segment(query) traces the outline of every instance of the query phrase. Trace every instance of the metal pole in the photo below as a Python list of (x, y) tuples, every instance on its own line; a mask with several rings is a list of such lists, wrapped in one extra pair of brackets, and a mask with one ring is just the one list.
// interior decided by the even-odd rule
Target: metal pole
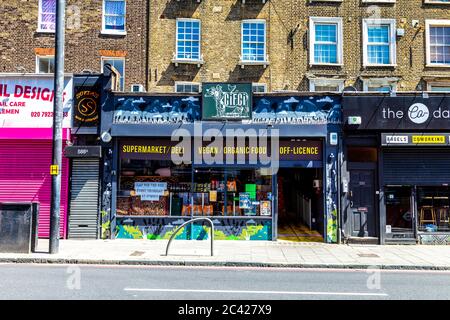
[(65, 16), (65, 0), (56, 0), (56, 7), (55, 46), (55, 66), (54, 83), (55, 97), (54, 101), (53, 134), (52, 163), (57, 168), (52, 173), (51, 205), (50, 228), (50, 243), (49, 248), (50, 254), (56, 254), (59, 250), (60, 211), (61, 187), (62, 142), (63, 101), (64, 79), (64, 46)]

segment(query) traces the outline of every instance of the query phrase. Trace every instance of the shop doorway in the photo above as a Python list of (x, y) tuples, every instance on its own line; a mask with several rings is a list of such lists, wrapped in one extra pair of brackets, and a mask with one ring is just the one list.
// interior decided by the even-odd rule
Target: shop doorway
[(349, 237), (347, 240), (352, 243), (378, 243), (378, 238), (377, 199), (376, 186), (377, 188), (377, 166), (378, 152), (376, 147), (370, 147), (350, 146), (347, 150), (347, 167), (349, 174), (348, 190), (344, 220)]
[(351, 229), (351, 236), (360, 238), (369, 237), (377, 237), (375, 213), (375, 170), (360, 168), (362, 169), (354, 169), (350, 170), (350, 179), (349, 198), (350, 202), (349, 207), (349, 214)]
[(415, 241), (415, 208), (414, 197), (415, 192), (413, 187), (409, 186), (386, 186), (385, 191), (386, 219), (386, 242), (402, 239), (410, 239)]
[(323, 174), (322, 169), (288, 168), (278, 170), (278, 239), (283, 240), (299, 242), (324, 242), (324, 213), (322, 184)]

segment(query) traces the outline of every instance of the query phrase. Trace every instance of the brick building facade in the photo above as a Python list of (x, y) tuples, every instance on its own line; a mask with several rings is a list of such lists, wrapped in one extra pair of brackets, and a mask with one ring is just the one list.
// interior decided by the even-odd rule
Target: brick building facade
[[(82, 1), (68, 0), (66, 14), (66, 48), (65, 71), (69, 73), (79, 73), (85, 70), (96, 72), (100, 72), (102, 68), (102, 58), (124, 60), (125, 77), (124, 90), (130, 91), (132, 84), (142, 84), (145, 89), (147, 62), (147, 52), (146, 48), (148, 24), (147, 1), (141, 0), (126, 1), (125, 32), (109, 32), (104, 30), (103, 20), (104, 0), (86, 0)], [(43, 17), (48, 17), (45, 12), (52, 11), (48, 6), (54, 5), (55, 1), (33, 0), (7, 0), (0, 3), (0, 73), (32, 73), (40, 71), (36, 57), (50, 57), (54, 55), (54, 32), (46, 30), (45, 23), (41, 25)]]
[[(222, 0), (218, 1), (190, 0), (126, 1), (126, 33), (103, 33), (104, 0), (80, 1), (68, 0), (67, 4), (66, 71), (76, 73), (84, 70), (101, 71), (102, 57), (124, 60), (124, 91), (130, 91), (133, 84), (141, 85), (150, 92), (174, 92), (176, 84), (186, 85), (199, 84), (203, 82), (248, 82), (259, 83), (268, 92), (287, 90), (300, 91), (341, 89), (351, 85), (358, 91), (388, 85), (399, 91), (427, 90), (432, 82), (445, 88), (450, 84), (450, 70), (447, 63), (440, 66), (427, 66), (427, 20), (450, 20), (450, 6), (448, 2), (437, 0), (397, 0), (393, 1), (359, 0), (326, 1), (312, 0)], [(23, 72), (32, 73), (37, 71), (37, 57), (53, 56), (53, 33), (39, 31), (40, 7), (44, 0), (8, 0), (1, 3), (0, 36), (0, 72)], [(311, 31), (314, 20), (310, 17), (341, 18), (342, 40), (338, 46), (342, 48), (342, 62), (334, 64), (314, 64), (311, 60)], [(364, 66), (363, 19), (385, 19), (394, 35), (396, 61), (384, 66)], [(176, 58), (177, 19), (193, 19), (200, 22), (200, 61), (185, 61)], [(242, 61), (242, 25), (246, 22), (257, 21), (265, 23), (265, 63), (247, 63)], [(335, 23), (338, 19), (325, 21)]]
[[(351, 0), (334, 1), (304, 0), (246, 0), (194, 1), (160, 0), (150, 2), (150, 45), (149, 90), (159, 92), (174, 92), (176, 83), (192, 82), (196, 83), (221, 81), (236, 82), (249, 82), (265, 84), (267, 91), (293, 90), (297, 91), (322, 90), (352, 86), (358, 91), (375, 89), (379, 86), (391, 86), (393, 90), (403, 91), (428, 90), (427, 85), (435, 81), (447, 88), (450, 80), (450, 72), (448, 61), (441, 67), (427, 66), (426, 41), (426, 20), (447, 20), (447, 27), (450, 23), (450, 5), (444, 1), (414, 0), (381, 1)], [(341, 18), (343, 41), (338, 45), (342, 47), (343, 61), (334, 65), (314, 65), (310, 56), (310, 33), (313, 21), (309, 17)], [(365, 66), (363, 48), (363, 19), (387, 19), (396, 48), (393, 61), (384, 66)], [(266, 23), (266, 62), (258, 65), (241, 65), (240, 61), (242, 36), (241, 32), (242, 24), (248, 19), (260, 19)], [(177, 60), (176, 38), (177, 19), (187, 19), (200, 20), (201, 56), (198, 62)], [(325, 18), (324, 23), (334, 22), (338, 20), (329, 21)]]

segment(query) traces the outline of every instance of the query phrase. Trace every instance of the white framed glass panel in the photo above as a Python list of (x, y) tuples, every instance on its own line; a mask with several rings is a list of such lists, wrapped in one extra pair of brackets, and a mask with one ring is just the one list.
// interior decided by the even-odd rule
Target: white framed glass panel
[(367, 27), (368, 37), (368, 50), (367, 48), (368, 55), (367, 59), (369, 64), (390, 64), (390, 40), (389, 42), (390, 26), (388, 25), (371, 25)]
[(261, 62), (266, 62), (266, 25), (265, 21), (255, 20), (256, 21), (246, 20), (242, 22), (242, 44), (241, 51), (242, 61)]
[(450, 92), (450, 84), (447, 86), (440, 86), (432, 85), (429, 87), (429, 91), (436, 92)]
[(201, 88), (199, 83), (189, 82), (176, 82), (175, 85), (175, 92), (178, 93), (197, 93), (201, 92)]
[(264, 83), (253, 83), (252, 85), (252, 89), (253, 93), (266, 93), (267, 91), (267, 85)]
[(431, 64), (437, 64), (450, 65), (450, 24), (446, 26), (444, 25), (435, 26), (431, 25), (429, 31), (429, 39), (430, 61)]
[(337, 50), (338, 46), (337, 39), (337, 24), (332, 24), (318, 23), (315, 25), (314, 44), (314, 63), (331, 63), (333, 64), (338, 63), (338, 54)]
[(102, 72), (104, 72), (104, 65), (109, 64), (115, 68), (119, 73), (120, 79), (119, 84), (120, 82), (120, 90), (123, 91), (125, 87), (125, 59), (123, 58), (116, 58), (102, 57)]
[(39, 8), (38, 27), (38, 31), (43, 32), (54, 32), (55, 30), (56, 18), (56, 0), (39, 0)]
[(124, 33), (126, 30), (126, 1), (122, 0), (104, 0), (103, 5), (103, 32), (110, 33)]
[(55, 69), (55, 60), (54, 56), (37, 56), (36, 59), (36, 72), (39, 73), (54, 73)]
[(189, 19), (178, 19), (176, 23), (177, 23), (176, 36), (177, 40), (176, 47), (176, 58), (182, 60), (201, 60), (201, 25), (199, 20)]

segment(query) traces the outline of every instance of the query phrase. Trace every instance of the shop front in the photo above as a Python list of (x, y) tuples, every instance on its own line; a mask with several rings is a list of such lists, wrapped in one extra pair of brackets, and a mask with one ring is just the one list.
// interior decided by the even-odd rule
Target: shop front
[[(50, 166), (52, 161), (52, 145), (53, 103), (54, 96), (53, 87), (53, 77), (46, 75), (18, 75), (6, 74), (0, 76), (0, 203), (39, 203), (39, 237), (45, 238), (49, 237), (51, 184)], [(63, 157), (61, 172), (61, 220), (60, 237), (65, 239), (67, 232), (68, 192), (69, 171), (67, 158)], [(64, 98), (63, 145), (70, 140), (70, 136), (72, 96), (72, 78), (67, 76), (65, 80)]]
[[(365, 230), (372, 230), (374, 237), (379, 237), (381, 243), (450, 244), (450, 214), (449, 210), (450, 158), (450, 97), (432, 94), (425, 98), (421, 95), (407, 95), (400, 97), (345, 97), (343, 106), (346, 122), (345, 147), (345, 164), (348, 174), (349, 187), (344, 195), (346, 205), (347, 231), (352, 237), (363, 237), (368, 235), (355, 228), (355, 221), (366, 221)], [(363, 190), (370, 190), (371, 196), (363, 196)], [(370, 179), (367, 172), (372, 172)]]
[(74, 93), (72, 131), (72, 143), (64, 148), (64, 153), (70, 163), (70, 182), (68, 228), (68, 239), (96, 239), (100, 238), (101, 231), (99, 223), (100, 219), (100, 186), (102, 150), (99, 141), (100, 107), (104, 94), (109, 88), (110, 76), (101, 74), (75, 74), (73, 78), (74, 86)]
[[(193, 218), (202, 217), (210, 218), (214, 224), (216, 240), (275, 240), (277, 239), (335, 242), (337, 214), (333, 191), (331, 177), (327, 177), (327, 169), (331, 172), (334, 159), (331, 153), (337, 154), (328, 140), (328, 126), (331, 118), (340, 121), (340, 106), (337, 98), (276, 96), (251, 96), (240, 87), (233, 90), (248, 94), (226, 100), (243, 109), (238, 111), (234, 106), (232, 117), (226, 109), (217, 119), (216, 109), (208, 106), (204, 96), (154, 95), (126, 96), (114, 93), (110, 99), (114, 106), (111, 113), (103, 112), (102, 118), (111, 117), (111, 127), (102, 127), (102, 131), (111, 133), (112, 139), (109, 145), (111, 156), (105, 160), (112, 169), (111, 181), (104, 181), (105, 185), (111, 184), (111, 207), (102, 209), (112, 214), (102, 222), (111, 229), (111, 237), (138, 239), (168, 239), (176, 227)], [(186, 227), (177, 235), (176, 239), (207, 239), (210, 226), (201, 221)], [(243, 115), (245, 101), (249, 101), (250, 116)], [(296, 224), (304, 226), (304, 235), (291, 226)]]

